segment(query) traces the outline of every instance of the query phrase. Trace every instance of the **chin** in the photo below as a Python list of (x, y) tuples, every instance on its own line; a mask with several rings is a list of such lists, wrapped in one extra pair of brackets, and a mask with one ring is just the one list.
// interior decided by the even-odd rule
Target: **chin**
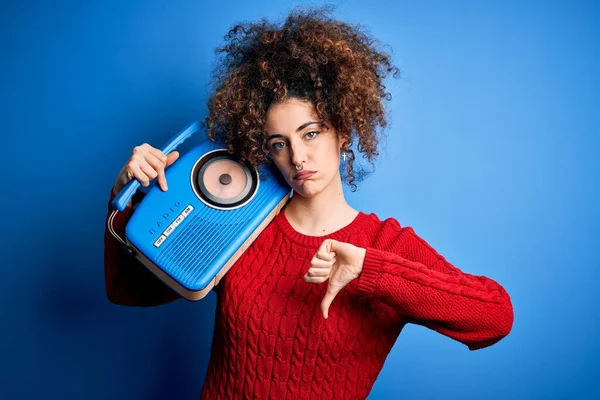
[(308, 198), (312, 197), (316, 195), (322, 191), (322, 188), (313, 181), (304, 181), (301, 183), (297, 183), (290, 186), (293, 188), (294, 192), (298, 194), (303, 197)]

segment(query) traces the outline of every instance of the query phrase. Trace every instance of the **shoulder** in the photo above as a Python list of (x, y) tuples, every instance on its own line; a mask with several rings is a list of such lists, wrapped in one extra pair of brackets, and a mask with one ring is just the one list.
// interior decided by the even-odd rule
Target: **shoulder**
[(400, 222), (395, 218), (391, 217), (383, 218), (377, 214), (372, 212), (368, 213), (363, 213), (363, 223), (361, 229), (363, 236), (368, 239), (379, 247), (389, 245), (396, 242), (407, 240), (410, 236), (412, 228), (408, 226), (402, 226)]
[(392, 217), (382, 218), (375, 213), (364, 213), (365, 217), (365, 232), (369, 242), (369, 246), (381, 250), (395, 253), (409, 259), (416, 260), (427, 259), (430, 261), (435, 261), (443, 258), (426, 240), (417, 234), (412, 226), (406, 225), (402, 225), (397, 219)]
[(411, 226), (404, 226), (395, 218), (391, 217), (383, 218), (373, 212), (368, 213), (362, 212), (363, 218), (363, 228), (372, 236), (374, 235), (378, 237), (389, 237), (387, 236), (397, 237), (404, 236), (408, 233), (414, 232)]

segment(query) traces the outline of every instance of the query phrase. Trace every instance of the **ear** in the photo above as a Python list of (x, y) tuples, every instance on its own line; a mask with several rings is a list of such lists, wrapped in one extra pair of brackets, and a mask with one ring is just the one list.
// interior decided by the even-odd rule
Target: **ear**
[(339, 148), (341, 150), (344, 144), (348, 141), (348, 137), (345, 135), (340, 135), (339, 140), (338, 138)]

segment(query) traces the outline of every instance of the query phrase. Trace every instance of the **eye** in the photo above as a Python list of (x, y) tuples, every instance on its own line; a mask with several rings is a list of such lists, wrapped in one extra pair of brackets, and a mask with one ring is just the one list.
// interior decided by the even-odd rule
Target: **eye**
[(308, 132), (305, 136), (306, 138), (311, 139), (315, 138), (319, 133), (320, 135), (320, 132), (316, 131), (312, 131)]
[(271, 148), (275, 150), (279, 150), (283, 148), (285, 145), (285, 143), (283, 142), (276, 142), (271, 145)]

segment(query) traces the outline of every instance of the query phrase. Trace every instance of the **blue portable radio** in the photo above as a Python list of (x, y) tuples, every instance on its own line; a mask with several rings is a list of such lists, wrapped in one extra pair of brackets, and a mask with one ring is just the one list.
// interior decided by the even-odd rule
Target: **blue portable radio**
[[(121, 238), (113, 229), (114, 216), (125, 208), (140, 185), (137, 180), (132, 180), (121, 190), (112, 203), (114, 210), (109, 217), (108, 226), (111, 233), (150, 270), (183, 297), (189, 300), (199, 300), (206, 296), (256, 238), (281, 210), (290, 197), (291, 189), (278, 172), (264, 163), (258, 169), (238, 161), (229, 154), (223, 146), (206, 138), (166, 169), (165, 173), (169, 188), (165, 193), (155, 184), (149, 187), (141, 203), (137, 205), (126, 227), (125, 238)], [(165, 154), (169, 153), (200, 129), (199, 124), (194, 122), (172, 138), (161, 150)]]

